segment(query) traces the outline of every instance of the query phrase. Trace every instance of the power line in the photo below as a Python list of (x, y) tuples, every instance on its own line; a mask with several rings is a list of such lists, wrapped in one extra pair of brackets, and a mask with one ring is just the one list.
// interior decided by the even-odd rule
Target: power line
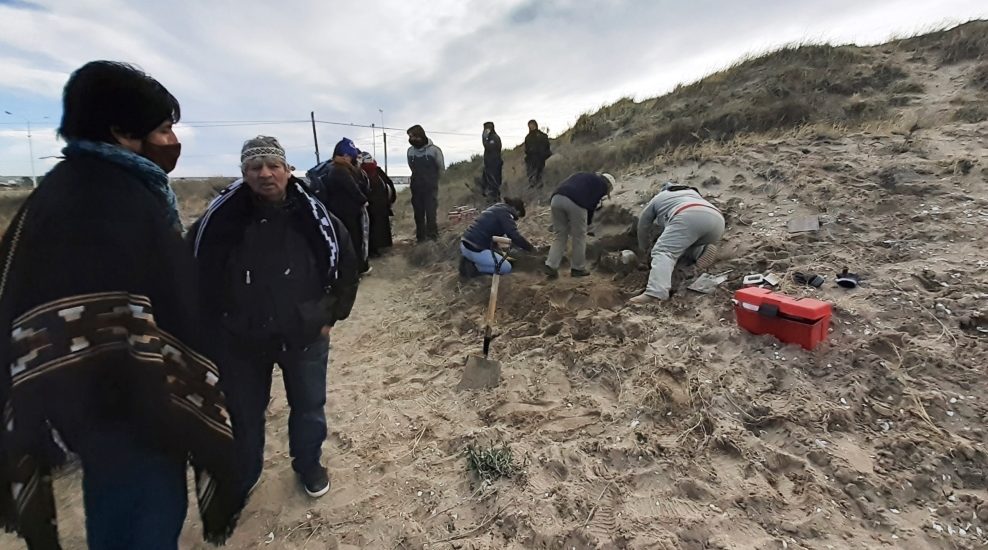
[[(260, 125), (303, 124), (310, 124), (311, 120), (197, 120), (182, 122), (180, 125), (197, 128), (228, 127), (236, 127)], [(357, 128), (405, 132), (406, 128), (391, 127), (349, 122), (329, 121), (316, 119), (315, 123), (327, 125)], [(475, 133), (470, 133), (434, 130), (428, 130), (427, 134), (445, 135), (467, 137), (475, 137)], [(522, 137), (515, 135), (504, 135), (501, 137)]]

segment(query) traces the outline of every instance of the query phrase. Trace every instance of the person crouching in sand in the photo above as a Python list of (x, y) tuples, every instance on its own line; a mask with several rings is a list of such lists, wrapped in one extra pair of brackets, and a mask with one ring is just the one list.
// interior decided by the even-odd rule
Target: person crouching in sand
[(534, 250), (534, 246), (518, 231), (517, 220), (525, 216), (525, 203), (520, 199), (506, 197), (503, 202), (493, 205), (480, 214), (463, 234), (460, 247), (462, 256), (460, 262), (459, 271), (462, 276), (470, 277), (482, 274), (493, 274), (495, 270), (495, 262), (501, 262), (500, 274), (510, 274), (513, 265), (500, 254), (492, 251), (493, 236), (503, 236), (511, 239), (513, 245), (530, 252)]
[(649, 248), (656, 226), (662, 233), (651, 249), (651, 266), (648, 282), (644, 292), (629, 301), (634, 304), (643, 304), (669, 299), (672, 283), (672, 274), (678, 260), (684, 256), (695, 263), (699, 269), (705, 269), (713, 263), (716, 253), (715, 245), (721, 238), (725, 229), (725, 221), (720, 211), (701, 196), (698, 190), (692, 187), (677, 185), (670, 182), (665, 184), (660, 192), (648, 203), (639, 216), (637, 231), (639, 249), (644, 254)]

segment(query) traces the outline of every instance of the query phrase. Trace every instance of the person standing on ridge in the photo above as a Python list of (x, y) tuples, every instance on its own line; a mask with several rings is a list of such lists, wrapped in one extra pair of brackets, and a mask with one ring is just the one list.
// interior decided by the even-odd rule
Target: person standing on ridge
[(525, 138), (524, 145), (526, 172), (530, 185), (535, 186), (541, 186), (546, 161), (552, 154), (550, 148), (550, 142), (548, 137), (543, 131), (539, 130), (537, 121), (533, 119), (528, 122), (529, 132)]
[(429, 240), (437, 240), (439, 235), (437, 222), (438, 196), (439, 181), (445, 172), (445, 164), (442, 150), (428, 138), (422, 126), (414, 125), (407, 130), (410, 146), (407, 152), (407, 161), (411, 171), (410, 186), (411, 198), (416, 228), (416, 238), (419, 243)]
[(483, 159), (482, 190), (484, 196), (495, 202), (499, 201), (502, 182), (503, 167), (502, 150), (502, 142), (495, 130), (494, 123), (489, 121), (483, 124), (482, 142), (484, 149)]

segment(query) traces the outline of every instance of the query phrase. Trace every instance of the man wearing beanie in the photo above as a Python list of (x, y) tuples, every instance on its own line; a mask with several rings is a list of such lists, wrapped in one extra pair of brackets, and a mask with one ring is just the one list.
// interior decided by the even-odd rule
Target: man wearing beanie
[(215, 343), (212, 352), (222, 375), (221, 385), (228, 401), (239, 458), (240, 479), (246, 493), (259, 483), (264, 461), (265, 413), (270, 397), (273, 367), (276, 362), (282, 371), (290, 412), (288, 423), (292, 465), (308, 495), (318, 498), (330, 490), (327, 469), (321, 464), (321, 447), (327, 435), (325, 409), (329, 336), (333, 324), (348, 317), (356, 296), (359, 265), (347, 230), (290, 170), (283, 147), (274, 137), (259, 136), (244, 143), (241, 155), (242, 177), (214, 198), (203, 217), (190, 228), (189, 236), (200, 275), (207, 341)]
[(411, 171), (410, 191), (416, 226), (416, 237), (418, 242), (438, 239), (438, 228), (436, 220), (438, 205), (438, 189), (439, 181), (445, 171), (443, 153), (426, 135), (421, 125), (414, 125), (407, 130), (410, 146), (407, 152), (408, 165)]
[(333, 214), (342, 221), (350, 235), (352, 245), (359, 258), (361, 273), (369, 272), (370, 268), (368, 261), (368, 237), (369, 219), (367, 210), (368, 199), (361, 185), (364, 181), (364, 177), (355, 161), (360, 153), (352, 140), (344, 137), (335, 146), (332, 159), (322, 163), (311, 169), (307, 175), (313, 192)]

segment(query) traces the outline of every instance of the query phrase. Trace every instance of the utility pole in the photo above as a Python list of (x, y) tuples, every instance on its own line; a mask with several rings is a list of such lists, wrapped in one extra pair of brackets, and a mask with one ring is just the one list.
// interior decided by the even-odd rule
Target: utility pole
[[(34, 161), (33, 146), (33, 142), (30, 119), (23, 118), (27, 125), (27, 133), (29, 144), (29, 154), (31, 166), (31, 170), (32, 184), (33, 188), (37, 188), (37, 181)], [(10, 116), (20, 117), (9, 111), (4, 110), (4, 113)]]
[(317, 135), (314, 116), (314, 111), (310, 111), (310, 116), (311, 120), (313, 137), (315, 148), (315, 153), (317, 164), (321, 163), (320, 162), (320, 156)]
[(372, 139), (373, 155), (376, 159), (377, 157), (376, 146), (376, 128), (374, 123), (373, 122), (371, 126), (372, 128)]
[(388, 170), (388, 161), (387, 140), (386, 125), (385, 127), (383, 109), (378, 109), (381, 116), (381, 121), (383, 137), (384, 156), (385, 172), (389, 171)]

